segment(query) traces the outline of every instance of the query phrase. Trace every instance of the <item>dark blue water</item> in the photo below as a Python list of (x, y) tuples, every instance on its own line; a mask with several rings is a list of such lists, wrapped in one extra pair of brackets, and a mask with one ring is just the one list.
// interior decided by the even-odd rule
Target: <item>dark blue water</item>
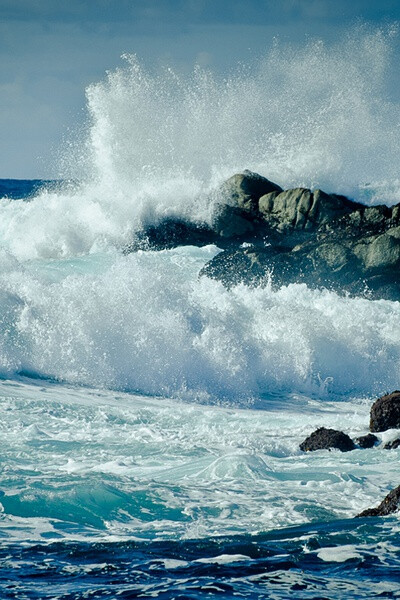
[[(318, 600), (381, 598), (400, 598), (400, 535), (394, 518), (383, 523), (374, 518), (356, 521), (338, 521), (275, 531), (263, 535), (181, 541), (98, 543), (54, 543), (47, 545), (5, 545), (1, 548), (0, 589), (2, 599), (75, 600), (87, 598), (150, 598), (171, 599), (206, 598), (223, 596), (227, 598), (262, 598), (281, 599), (292, 598)], [(340, 562), (335, 562), (335, 547), (355, 547), (354, 556)], [(390, 531), (390, 545), (383, 547), (378, 541)], [(321, 551), (327, 548), (332, 560), (321, 559)]]
[(32, 180), (12, 179), (0, 179), (0, 198), (20, 199), (32, 197), (42, 189), (47, 188), (53, 189), (60, 183), (55, 180), (44, 180), (36, 179)]

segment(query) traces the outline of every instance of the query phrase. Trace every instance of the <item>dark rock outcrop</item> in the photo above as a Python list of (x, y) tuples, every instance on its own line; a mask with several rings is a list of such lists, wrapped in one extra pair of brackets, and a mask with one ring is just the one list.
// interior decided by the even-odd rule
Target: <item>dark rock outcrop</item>
[(380, 440), (376, 436), (370, 433), (369, 434), (356, 438), (355, 442), (359, 447), (364, 449), (371, 448)]
[(203, 246), (209, 244), (215, 243), (216, 239), (215, 233), (205, 224), (196, 224), (186, 222), (180, 219), (166, 218), (156, 226), (151, 226), (141, 231), (137, 232), (133, 240), (124, 250), (125, 254), (141, 250), (155, 250), (168, 249), (183, 245), (188, 245)]
[(315, 431), (300, 444), (300, 450), (305, 451), (313, 451), (321, 449), (330, 449), (335, 448), (345, 452), (355, 449), (355, 444), (348, 435), (340, 431), (329, 429), (322, 427)]
[(211, 194), (215, 212), (211, 223), (187, 223), (180, 219), (167, 219), (138, 233), (125, 252), (141, 249), (161, 249), (184, 245), (216, 244), (224, 251), (213, 258), (199, 274), (219, 280), (228, 288), (240, 283), (259, 286), (269, 281), (276, 287), (293, 283), (304, 283), (313, 288), (326, 288), (345, 293), (376, 299), (400, 300), (400, 204), (390, 207), (383, 205), (368, 207), (340, 195), (328, 194), (324, 191), (299, 188), (284, 191), (280, 186), (255, 173), (245, 171), (231, 177)]
[(389, 493), (384, 499), (379, 506), (375, 508), (367, 509), (358, 514), (357, 517), (379, 516), (383, 516), (388, 515), (395, 512), (399, 510), (400, 506), (400, 486), (398, 486)]
[(381, 432), (393, 428), (400, 428), (400, 391), (396, 390), (390, 394), (384, 395), (375, 401), (371, 408), (370, 415), (370, 430), (373, 432)]
[[(275, 190), (260, 197), (257, 210), (253, 202), (246, 218), (251, 215), (253, 226), (248, 239), (252, 244), (252, 248), (230, 245), (225, 252), (216, 256), (202, 269), (201, 274), (220, 280), (228, 287), (241, 283), (249, 285), (261, 285), (270, 278), (275, 287), (292, 283), (304, 283), (313, 288), (326, 288), (371, 298), (400, 299), (400, 205), (391, 208), (384, 206), (367, 207), (338, 195), (328, 194), (320, 190), (313, 191), (303, 188), (283, 191)], [(242, 202), (240, 210), (246, 209), (247, 204)], [(225, 214), (229, 219), (229, 211)]]

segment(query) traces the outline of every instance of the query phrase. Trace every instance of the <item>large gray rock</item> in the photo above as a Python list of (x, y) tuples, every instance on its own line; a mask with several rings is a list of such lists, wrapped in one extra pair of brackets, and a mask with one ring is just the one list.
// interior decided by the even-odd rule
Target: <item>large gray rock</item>
[(282, 188), (269, 180), (246, 169), (243, 173), (235, 174), (222, 184), (214, 193), (215, 212), (211, 227), (215, 234), (223, 238), (233, 238), (254, 237), (260, 228), (261, 219), (258, 210), (260, 196), (270, 193), (282, 193)]
[(362, 237), (354, 247), (353, 252), (361, 261), (365, 269), (375, 269), (397, 267), (400, 265), (400, 228), (397, 227), (382, 234), (375, 236)]
[(257, 212), (259, 199), (264, 195), (273, 192), (282, 192), (282, 188), (268, 179), (248, 170), (242, 172), (234, 175), (224, 182), (217, 192), (221, 204), (231, 205), (250, 212)]
[(286, 232), (296, 229), (310, 231), (315, 230), (353, 212), (359, 205), (350, 201), (346, 197), (327, 194), (321, 190), (312, 191), (304, 188), (296, 188), (279, 193), (273, 192), (261, 197), (259, 201), (259, 211), (265, 222), (279, 231)]
[(347, 242), (318, 240), (313, 240), (291, 248), (273, 243), (269, 246), (254, 245), (242, 247), (231, 246), (208, 262), (199, 273), (218, 280), (228, 288), (241, 283), (252, 286), (262, 286), (271, 282), (276, 288), (293, 283), (304, 283), (313, 288), (325, 288), (342, 293), (349, 293), (354, 296), (363, 296), (374, 299), (400, 300), (400, 279), (398, 271), (385, 268), (380, 271), (376, 269), (367, 269), (354, 253)]
[[(213, 259), (202, 269), (201, 274), (220, 280), (228, 287), (241, 283), (252, 285), (263, 285), (270, 280), (275, 287), (291, 283), (304, 282), (310, 287), (322, 287), (354, 295), (363, 295), (372, 299), (381, 298), (392, 300), (400, 299), (400, 205), (390, 208), (384, 205), (367, 207), (339, 195), (327, 194), (320, 190), (311, 191), (303, 187), (284, 191), (272, 190), (259, 198), (257, 212), (254, 207), (240, 217), (245, 221), (236, 224), (234, 214), (231, 231), (227, 223), (216, 232), (220, 235), (241, 236), (241, 240), (251, 242), (252, 248), (232, 244), (226, 247), (226, 251)], [(229, 209), (225, 214), (225, 219), (230, 220)], [(250, 218), (254, 229), (247, 224)]]
[(155, 249), (170, 248), (181, 245), (202, 245), (214, 243), (225, 251), (214, 258), (199, 273), (222, 281), (228, 288), (239, 283), (259, 286), (271, 281), (273, 286), (302, 282), (313, 288), (325, 288), (354, 295), (362, 295), (372, 299), (400, 300), (400, 204), (390, 208), (383, 205), (367, 207), (342, 196), (304, 188), (298, 188), (284, 191), (278, 185), (255, 173), (245, 171), (231, 177), (212, 193), (215, 212), (211, 223), (189, 223), (179, 219), (167, 219), (157, 225), (136, 233), (135, 238), (125, 251), (130, 252), (139, 249)]
[(215, 213), (211, 228), (217, 237), (216, 240), (217, 242), (219, 237), (230, 239), (235, 238), (252, 237), (255, 233), (258, 227), (258, 222), (247, 213), (249, 212), (235, 206), (225, 205), (219, 205)]

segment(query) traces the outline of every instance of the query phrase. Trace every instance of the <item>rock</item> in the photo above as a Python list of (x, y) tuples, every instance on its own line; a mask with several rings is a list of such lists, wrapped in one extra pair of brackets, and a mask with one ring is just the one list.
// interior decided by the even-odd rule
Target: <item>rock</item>
[[(216, 234), (224, 238), (253, 242), (252, 252), (238, 246), (230, 245), (226, 255), (220, 254), (201, 270), (201, 274), (220, 280), (228, 287), (241, 283), (249, 285), (263, 285), (271, 280), (274, 286), (300, 282), (306, 283), (309, 287), (323, 287), (341, 292), (373, 299), (381, 298), (395, 300), (400, 298), (400, 205), (392, 208), (384, 206), (366, 207), (343, 196), (301, 188), (283, 191), (268, 180), (260, 178), (268, 191), (259, 198), (257, 208), (255, 201), (261, 189), (259, 175), (248, 172), (231, 177), (225, 184), (225, 192), (230, 189), (231, 199), (221, 206), (212, 227)], [(265, 247), (264, 240), (269, 242), (269, 249)]]
[(358, 260), (344, 242), (326, 241), (307, 241), (293, 247), (282, 245), (290, 239), (285, 238), (277, 241), (273, 239), (271, 245), (263, 246), (256, 239), (251, 248), (231, 245), (226, 251), (217, 255), (204, 266), (200, 274), (219, 280), (228, 288), (241, 283), (253, 286), (262, 286), (269, 282), (276, 288), (293, 283), (305, 283), (311, 288), (327, 288), (343, 294), (348, 293), (354, 296), (365, 296), (371, 299), (382, 298), (392, 300), (400, 299), (400, 282), (394, 281), (392, 274), (382, 273), (367, 274)]
[(332, 194), (328, 194), (320, 189), (314, 190), (313, 199), (313, 204), (310, 210), (309, 217), (310, 221), (314, 222), (319, 227), (334, 223), (335, 224), (340, 218), (347, 217), (364, 209), (363, 205), (353, 201), (342, 195)]
[(280, 231), (289, 231), (293, 229), (297, 229), (310, 231), (315, 230), (329, 223), (333, 223), (340, 218), (353, 212), (363, 206), (349, 200), (343, 196), (330, 195), (320, 190), (313, 191), (303, 188), (296, 188), (279, 193), (275, 191), (259, 198), (259, 211), (266, 223)]
[[(251, 241), (253, 245), (251, 264), (257, 263), (257, 277), (254, 277), (254, 269), (248, 270), (248, 251), (237, 246), (229, 246), (229, 256), (217, 255), (200, 273), (221, 280), (228, 288), (240, 282), (250, 285), (263, 285), (271, 280), (275, 287), (292, 283), (305, 283), (312, 288), (327, 288), (338, 292), (375, 299), (400, 300), (400, 229), (397, 225), (400, 213), (388, 207), (365, 207), (340, 196), (330, 195), (318, 190), (312, 192), (303, 187), (283, 192), (272, 191), (259, 199), (259, 213), (248, 213), (242, 220), (251, 218), (254, 227), (251, 231), (248, 224), (239, 223), (238, 230), (233, 220), (233, 233), (240, 233), (242, 241)], [(219, 230), (232, 235), (226, 222)], [(266, 250), (265, 239), (274, 250)], [(229, 220), (229, 212), (225, 212), (225, 221)]]
[(224, 182), (217, 192), (219, 203), (231, 205), (250, 212), (254, 212), (258, 211), (258, 204), (259, 200), (262, 196), (271, 192), (283, 192), (282, 188), (268, 179), (248, 170), (242, 172), (234, 175)]
[(343, 452), (350, 451), (355, 449), (355, 444), (347, 434), (333, 429), (329, 429), (322, 427), (315, 431), (300, 444), (300, 449), (303, 451), (313, 451), (321, 449), (330, 449), (335, 448), (340, 450)]
[(273, 192), (261, 197), (259, 201), (259, 210), (265, 222), (281, 231), (288, 229), (304, 229), (306, 225), (309, 212), (313, 202), (313, 196), (310, 190), (302, 188), (283, 191), (281, 193)]
[(357, 517), (379, 516), (383, 516), (388, 515), (395, 512), (399, 510), (400, 506), (400, 486), (398, 486), (389, 493), (384, 499), (379, 506), (375, 508), (367, 509), (358, 514)]
[(369, 434), (356, 438), (355, 442), (363, 449), (372, 448), (379, 440), (376, 436), (370, 433)]
[(275, 280), (276, 285), (283, 284), (284, 280), (280, 278), (279, 273), (286, 271), (286, 280), (290, 266), (287, 254), (284, 248), (276, 246), (269, 246), (262, 248), (250, 245), (249, 247), (231, 248), (214, 257), (218, 260), (211, 260), (201, 269), (199, 276), (207, 276), (220, 281), (229, 289), (233, 286), (243, 283), (252, 286), (257, 286), (267, 284), (270, 279), (270, 275), (275, 268), (277, 268), (278, 276)]
[(400, 445), (400, 438), (398, 438), (396, 439), (386, 443), (384, 446), (384, 449), (395, 449), (399, 447)]
[(249, 216), (248, 212), (237, 207), (226, 205), (220, 205), (215, 213), (211, 227), (213, 232), (218, 236), (225, 238), (240, 238), (247, 235), (247, 239), (252, 237), (256, 230), (258, 223)]
[(377, 236), (372, 236), (361, 239), (354, 249), (356, 256), (361, 259), (365, 268), (369, 269), (386, 268), (395, 267), (400, 265), (400, 239), (394, 236), (395, 231), (390, 231)]
[(137, 232), (132, 242), (124, 249), (125, 253), (129, 253), (139, 250), (158, 250), (172, 248), (183, 245), (203, 246), (208, 244), (212, 244), (216, 242), (216, 235), (208, 225), (204, 224), (197, 224), (189, 223), (179, 219), (168, 218), (163, 220), (156, 226), (151, 226), (144, 230)]
[(370, 431), (375, 432), (380, 432), (395, 428), (400, 428), (400, 391), (396, 390), (390, 394), (382, 396), (382, 397), (375, 401), (371, 408), (370, 415)]
[(243, 173), (235, 174), (226, 181), (212, 194), (216, 207), (214, 216), (211, 227), (216, 234), (224, 238), (240, 238), (244, 236), (253, 237), (259, 226), (260, 220), (257, 216), (259, 199), (262, 196), (269, 193), (277, 193), (282, 192), (282, 188), (268, 179), (246, 169)]
[(169, 218), (136, 234), (132, 242), (124, 251), (129, 252), (145, 249), (156, 250), (184, 245), (198, 245), (215, 244), (226, 251), (217, 255), (202, 269), (200, 274), (222, 281), (228, 288), (240, 283), (259, 286), (271, 283), (275, 288), (293, 283), (303, 283), (312, 288), (327, 288), (339, 293), (376, 299), (400, 300), (400, 204), (390, 208), (383, 205), (367, 207), (340, 195), (302, 188), (286, 190), (262, 176), (247, 170), (231, 177), (212, 193), (210, 198), (216, 210), (210, 223), (190, 223), (180, 219)]

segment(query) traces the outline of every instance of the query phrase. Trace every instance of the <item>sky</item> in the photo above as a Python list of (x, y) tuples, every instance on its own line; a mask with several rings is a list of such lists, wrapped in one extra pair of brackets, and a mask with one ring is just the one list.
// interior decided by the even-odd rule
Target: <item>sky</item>
[(87, 116), (85, 108), (85, 87), (105, 77), (105, 72), (120, 66), (122, 53), (134, 53), (147, 65), (170, 65), (181, 71), (192, 70), (196, 63), (221, 73), (234, 68), (237, 63), (252, 60), (271, 46), (274, 37), (293, 44), (304, 44), (307, 39), (318, 37), (329, 43), (339, 38), (342, 32), (359, 20), (377, 26), (400, 20), (400, 2), (395, 0), (246, 0), (0, 0), (0, 178), (53, 178), (59, 175), (57, 158), (62, 147), (84, 123)]

